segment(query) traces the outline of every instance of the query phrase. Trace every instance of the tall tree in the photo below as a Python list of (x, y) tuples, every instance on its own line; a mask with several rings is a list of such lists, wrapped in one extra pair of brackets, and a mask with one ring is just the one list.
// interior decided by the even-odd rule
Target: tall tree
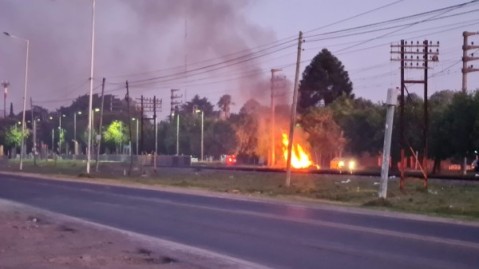
[(237, 147), (238, 157), (240, 161), (250, 163), (257, 163), (259, 157), (267, 157), (270, 144), (268, 142), (270, 138), (269, 126), (265, 116), (269, 112), (268, 108), (264, 107), (254, 99), (249, 99), (240, 110), (240, 113), (231, 117), (231, 121), (233, 122), (237, 137)]
[(14, 117), (13, 105), (12, 101), (10, 104), (10, 108), (9, 117)]
[(309, 134), (309, 141), (315, 154), (317, 163), (322, 163), (321, 156), (327, 156), (331, 158), (336, 156), (342, 152), (346, 143), (346, 139), (343, 137), (341, 127), (333, 120), (333, 114), (329, 108), (311, 108), (303, 115), (300, 121), (303, 129)]
[(205, 135), (205, 154), (212, 157), (219, 158), (223, 154), (231, 154), (236, 153), (236, 148), (238, 143), (238, 139), (235, 130), (232, 125), (232, 124), (227, 121), (216, 121), (206, 130)]
[(448, 124), (445, 120), (446, 113), (454, 98), (454, 92), (449, 90), (445, 90), (434, 93), (429, 99), (430, 117), (429, 142), (429, 156), (434, 159), (433, 172), (440, 172), (440, 161), (446, 159), (451, 155), (452, 149), (450, 146), (447, 128)]
[(207, 98), (203, 97), (204, 98), (200, 98), (199, 95), (195, 95), (191, 101), (189, 101), (182, 105), (181, 110), (182, 114), (190, 114), (194, 113), (194, 109), (199, 109), (203, 111), (205, 116), (212, 116), (213, 112), (213, 105), (209, 102)]
[(223, 95), (223, 97), (222, 95), (217, 104), (220, 109), (220, 119), (222, 119), (224, 120), (229, 118), (230, 116), (230, 106), (233, 104), (232, 101), (231, 95), (227, 94)]
[(348, 74), (343, 65), (329, 50), (324, 49), (315, 56), (310, 64), (306, 68), (303, 73), (302, 79), (300, 83), (299, 92), (300, 93), (298, 107), (298, 111), (302, 114), (306, 112), (308, 108), (319, 106), (324, 101), (324, 105), (328, 105), (342, 95), (354, 97), (352, 93), (353, 87)]

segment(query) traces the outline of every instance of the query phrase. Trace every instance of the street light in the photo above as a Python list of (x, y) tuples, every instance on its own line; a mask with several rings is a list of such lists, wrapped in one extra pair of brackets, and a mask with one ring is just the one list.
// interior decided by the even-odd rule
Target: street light
[(132, 118), (132, 121), (136, 121), (136, 155), (140, 154), (139, 153), (139, 120), (135, 118)]
[(77, 141), (76, 137), (77, 131), (77, 114), (80, 115), (83, 113), (80, 111), (76, 112), (74, 114), (74, 140)]
[(201, 149), (200, 160), (203, 161), (204, 151), (204, 114), (203, 110), (196, 109), (195, 112), (196, 113), (201, 113)]
[(25, 121), (26, 99), (27, 95), (28, 79), (28, 74), (29, 52), (29, 47), (30, 41), (27, 39), (22, 38), (11, 34), (7, 32), (4, 32), (4, 35), (16, 39), (26, 42), (26, 52), (25, 69), (24, 90), (23, 103), (22, 124), (22, 128), (21, 139), (22, 137), (21, 146), (20, 161), (19, 170), (23, 170), (23, 153), (25, 146)]
[(94, 113), (98, 112), (101, 110), (98, 108), (96, 108), (92, 110), (91, 117), (92, 117), (91, 120), (92, 128), (91, 132), (93, 133), (95, 132), (95, 128), (94, 117), (95, 119)]
[(62, 135), (64, 139), (62, 125), (62, 117), (66, 117), (66, 115), (60, 113), (59, 118), (59, 130), (58, 134), (59, 138), (58, 145), (59, 150), (59, 154), (62, 154)]
[(180, 119), (179, 115), (180, 116), (178, 112), (173, 112), (172, 115), (173, 118), (176, 114), (176, 154), (178, 157), (179, 153), (179, 123)]

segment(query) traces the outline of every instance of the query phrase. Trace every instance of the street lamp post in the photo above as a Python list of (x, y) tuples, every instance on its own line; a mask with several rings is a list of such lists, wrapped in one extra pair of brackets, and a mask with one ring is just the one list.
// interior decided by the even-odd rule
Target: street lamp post
[(59, 135), (58, 148), (59, 149), (58, 151), (61, 156), (62, 153), (62, 137), (64, 140), (62, 125), (62, 117), (65, 117), (65, 115), (61, 113), (60, 112), (59, 119), (59, 126), (58, 137)]
[(80, 111), (76, 112), (74, 114), (74, 140), (77, 141), (77, 114), (80, 115), (83, 113)]
[(135, 142), (136, 146), (136, 155), (140, 154), (139, 153), (139, 120), (135, 118), (132, 118), (133, 121), (136, 121), (136, 144)]
[(26, 127), (25, 120), (26, 100), (27, 96), (28, 78), (28, 74), (29, 52), (29, 47), (30, 41), (27, 39), (23, 39), (25, 38), (18, 37), (7, 32), (4, 32), (5, 35), (12, 38), (21, 40), (25, 42), (26, 42), (26, 50), (25, 71), (24, 88), (23, 103), (22, 124), (22, 128), (21, 139), (22, 137), (21, 146), (20, 161), (19, 170), (23, 170), (23, 154), (25, 147), (25, 125)]
[(176, 122), (176, 154), (178, 157), (179, 153), (179, 125), (180, 117), (179, 113), (177, 113)]
[(198, 110), (194, 111), (197, 113), (201, 113), (201, 147), (200, 160), (202, 161), (204, 160), (203, 156), (204, 158), (204, 114), (203, 110), (196, 109)]

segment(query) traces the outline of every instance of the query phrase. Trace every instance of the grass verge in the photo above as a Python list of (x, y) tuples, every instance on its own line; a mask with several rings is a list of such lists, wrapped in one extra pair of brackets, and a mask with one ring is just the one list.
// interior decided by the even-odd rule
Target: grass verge
[[(150, 168), (144, 169), (136, 167), (131, 176), (125, 176), (128, 169), (128, 164), (111, 163), (101, 163), (100, 172), (92, 172), (91, 176), (85, 178), (89, 180), (110, 179), (122, 182), (204, 189), (217, 192), (235, 193), (289, 199), (306, 199), (310, 201), (332, 202), (352, 206), (417, 213), (466, 219), (479, 220), (479, 183), (475, 182), (460, 181), (430, 180), (428, 189), (424, 189), (422, 180), (409, 178), (406, 181), (406, 186), (404, 190), (399, 190), (399, 179), (390, 179), (388, 186), (388, 200), (377, 199), (378, 183), (379, 179), (375, 177), (365, 177), (350, 175), (316, 175), (301, 173), (293, 173), (290, 188), (284, 185), (285, 177), (284, 173), (275, 173), (214, 170), (195, 168), (159, 168), (155, 174)], [(81, 161), (38, 161), (35, 167), (31, 161), (24, 162), (24, 172), (62, 176), (84, 176), (85, 164)], [(12, 161), (2, 164), (2, 170), (18, 171), (18, 162)], [(91, 171), (95, 171), (94, 164)]]

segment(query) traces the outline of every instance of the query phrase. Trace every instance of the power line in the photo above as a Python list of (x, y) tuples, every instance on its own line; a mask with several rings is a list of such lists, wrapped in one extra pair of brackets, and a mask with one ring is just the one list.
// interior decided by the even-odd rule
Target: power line
[(332, 23), (306, 31), (304, 32), (307, 33), (308, 33), (324, 29), (328, 27), (348, 21), (374, 12), (397, 4), (401, 2), (403, 2), (403, 0), (399, 0), (388, 4), (372, 9), (344, 19), (342, 19)]
[(454, 9), (460, 7), (464, 7), (473, 4), (477, 3), (479, 0), (473, 0), (468, 2), (460, 4), (450, 6), (443, 8), (428, 11), (414, 14), (413, 15), (405, 16), (393, 19), (367, 24), (349, 28), (332, 31), (324, 33), (320, 33), (304, 37), (307, 39), (313, 37), (320, 36), (324, 36), (346, 32), (369, 28), (381, 25), (388, 24), (392, 23), (424, 16), (432, 14), (446, 10)]
[(434, 19), (438, 19), (438, 17), (455, 9), (462, 7), (463, 6), (459, 6), (454, 8), (445, 10), (442, 12), (425, 19), (415, 22), (412, 23), (390, 32), (381, 35), (365, 41), (346, 47), (337, 51), (338, 53), (363, 44), (368, 43), (374, 40), (388, 36), (391, 34), (398, 32), (418, 24), (434, 20)]

